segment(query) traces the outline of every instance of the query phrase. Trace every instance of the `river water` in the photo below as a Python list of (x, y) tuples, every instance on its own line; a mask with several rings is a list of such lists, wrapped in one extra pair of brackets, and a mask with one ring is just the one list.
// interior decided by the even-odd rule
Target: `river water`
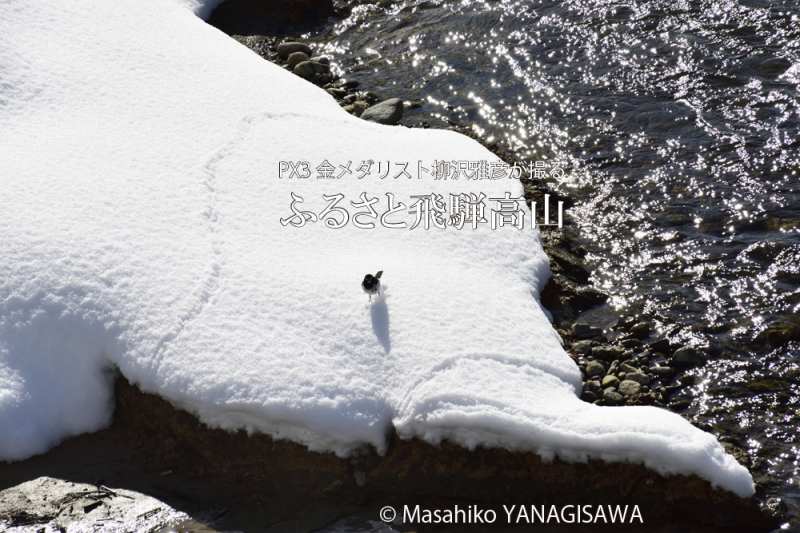
[(611, 304), (615, 312), (649, 317), (670, 340), (699, 346), (711, 359), (693, 374), (685, 417), (718, 436), (748, 465), (767, 495), (780, 497), (794, 515), (800, 503), (797, 481), (800, 443), (800, 139), (800, 4), (794, 0), (609, 1), (587, 0), (410, 1), (352, 4), (349, 16), (332, 21), (308, 37), (322, 44), (340, 73), (383, 97), (395, 96), (423, 103), (408, 113), (406, 122), (444, 128), (451, 122), (469, 126), (482, 141), (511, 150), (519, 160), (566, 164), (567, 173), (548, 175), (556, 187), (578, 202), (572, 211), (588, 252), (594, 284), (613, 295)]

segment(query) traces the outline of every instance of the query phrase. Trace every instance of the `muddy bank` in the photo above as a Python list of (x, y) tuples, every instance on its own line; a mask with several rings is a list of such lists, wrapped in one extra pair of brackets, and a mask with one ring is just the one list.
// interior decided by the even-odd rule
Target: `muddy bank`
[[(312, 453), (301, 445), (243, 431), (233, 432), (205, 427), (191, 414), (181, 410), (157, 396), (143, 393), (120, 376), (115, 385), (116, 408), (111, 428), (71, 439), (44, 455), (0, 467), (0, 490), (43, 475), (72, 481), (135, 490), (151, 496), (192, 517), (192, 531), (203, 528), (272, 531), (311, 531), (353, 514), (376, 517), (380, 506), (422, 505), (433, 508), (477, 504), (486, 509), (504, 504), (547, 505), (552, 504), (639, 505), (645, 525), (613, 526), (634, 531), (667, 531), (706, 532), (719, 531), (766, 532), (775, 526), (753, 499), (743, 500), (728, 492), (713, 490), (708, 483), (694, 476), (663, 477), (639, 465), (594, 461), (584, 464), (542, 461), (536, 454), (479, 448), (472, 451), (447, 443), (437, 447), (417, 440), (404, 441), (394, 437), (384, 457), (368, 448), (347, 460), (328, 453)], [(575, 531), (549, 525), (545, 531)], [(495, 528), (471, 527), (471, 532)]]
[(261, 503), (277, 494), (302, 495), (303, 507), (311, 500), (329, 500), (353, 506), (453, 501), (471, 501), (488, 503), (587, 504), (639, 504), (648, 525), (675, 523), (683, 519), (694, 524), (733, 527), (742, 531), (767, 531), (772, 524), (762, 515), (754, 501), (741, 499), (727, 492), (714, 490), (700, 478), (683, 476), (663, 477), (639, 465), (592, 461), (587, 464), (544, 462), (534, 453), (515, 453), (504, 450), (479, 448), (472, 451), (447, 443), (435, 447), (421, 441), (393, 438), (385, 456), (379, 456), (369, 448), (354, 458), (342, 459), (332, 454), (310, 452), (303, 446), (286, 441), (276, 441), (265, 435), (223, 431), (206, 427), (190, 414), (175, 408), (159, 397), (143, 393), (120, 377), (116, 384), (116, 408), (113, 428), (134, 448), (140, 459), (154, 471), (174, 471), (204, 480), (208, 484), (224, 487), (239, 501)]

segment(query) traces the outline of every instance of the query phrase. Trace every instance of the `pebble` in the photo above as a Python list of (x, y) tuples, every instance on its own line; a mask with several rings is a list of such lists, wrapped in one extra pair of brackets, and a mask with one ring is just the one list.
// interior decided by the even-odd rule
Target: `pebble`
[[(348, 95), (346, 90), (339, 88), (334, 87), (332, 88), (328, 88), (326, 91), (337, 99), (342, 100)], [(347, 103), (353, 103), (351, 102), (353, 101), (349, 102)]]
[(635, 337), (639, 339), (643, 339), (650, 335), (650, 325), (645, 322), (639, 322), (630, 327), (630, 333)]
[(299, 42), (285, 42), (278, 45), (277, 50), (279, 57), (284, 60), (288, 58), (291, 53), (298, 52), (302, 52), (309, 56), (312, 54), (312, 49), (307, 44)]
[(625, 379), (619, 383), (618, 388), (619, 392), (625, 396), (633, 396), (639, 393), (641, 386), (638, 382), (629, 379)]
[(597, 395), (593, 392), (588, 390), (584, 390), (580, 398), (587, 402), (594, 402), (599, 399)]
[(361, 118), (366, 120), (389, 125), (397, 124), (403, 116), (403, 103), (401, 99), (397, 98), (390, 98), (368, 108), (361, 114)]
[(611, 404), (620, 404), (623, 400), (623, 396), (612, 388), (606, 388), (603, 393), (603, 399), (607, 402)]
[(573, 325), (572, 330), (574, 336), (579, 339), (589, 339), (593, 338), (598, 337), (602, 334), (602, 330), (598, 328), (583, 322), (578, 322)]
[(589, 377), (602, 376), (605, 372), (605, 368), (603, 364), (597, 361), (589, 361), (586, 366), (586, 375)]
[(603, 390), (600, 381), (596, 380), (587, 380), (584, 384), (584, 390), (589, 391), (597, 395), (601, 395)]
[(633, 348), (638, 348), (642, 346), (641, 340), (630, 338), (627, 339), (623, 339), (620, 343), (624, 348), (632, 349)]
[(772, 323), (762, 332), (757, 337), (758, 342), (765, 342), (774, 347), (778, 347), (792, 341), (800, 341), (800, 318), (793, 317), (776, 320)]
[(298, 51), (290, 54), (287, 59), (287, 63), (290, 68), (294, 69), (298, 64), (309, 60), (309, 56), (304, 52)]
[(584, 310), (604, 303), (608, 300), (608, 295), (597, 290), (589, 286), (580, 286), (576, 288), (575, 293), (570, 299), (571, 305), (579, 310)]
[(591, 351), (591, 356), (608, 361), (619, 359), (623, 356), (624, 352), (621, 348), (612, 346), (594, 346)]
[(681, 400), (676, 400), (672, 401), (669, 403), (669, 407), (674, 410), (681, 410), (685, 409), (691, 404), (690, 400), (683, 399)]
[(654, 341), (649, 344), (650, 348), (655, 352), (666, 353), (670, 350), (670, 342), (666, 339), (660, 339), (655, 341)]
[(298, 64), (293, 68), (293, 72), (297, 75), (309, 81), (316, 81), (321, 75), (329, 72), (328, 66), (310, 60), (308, 61), (304, 61)]
[(610, 374), (605, 376), (602, 380), (601, 385), (604, 389), (609, 388), (616, 388), (620, 382), (617, 376), (612, 374)]
[(648, 385), (652, 379), (647, 374), (640, 372), (631, 372), (626, 374), (625, 379), (630, 381), (634, 381), (641, 385)]
[(675, 371), (673, 368), (666, 366), (654, 365), (649, 368), (650, 373), (654, 374), (660, 377), (668, 377), (673, 375)]
[(572, 350), (577, 353), (583, 355), (590, 355), (592, 347), (594, 343), (590, 340), (581, 340), (573, 343), (572, 346)]
[(368, 108), (368, 105), (365, 101), (357, 100), (352, 103), (344, 106), (343, 109), (348, 112), (356, 116), (361, 116), (364, 111)]

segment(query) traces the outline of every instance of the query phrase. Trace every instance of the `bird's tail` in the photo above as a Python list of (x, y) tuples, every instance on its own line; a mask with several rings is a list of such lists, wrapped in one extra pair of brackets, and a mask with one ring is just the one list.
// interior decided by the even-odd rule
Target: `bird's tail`
[(376, 273), (375, 278), (380, 279), (382, 275), (383, 271), (381, 270)]

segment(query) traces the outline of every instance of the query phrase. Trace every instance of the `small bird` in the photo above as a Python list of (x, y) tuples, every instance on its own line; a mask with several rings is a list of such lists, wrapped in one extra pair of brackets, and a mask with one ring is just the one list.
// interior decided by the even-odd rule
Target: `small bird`
[(384, 271), (378, 271), (374, 276), (371, 274), (366, 274), (363, 280), (361, 285), (363, 290), (368, 294), (371, 302), (372, 294), (380, 294), (380, 279)]

